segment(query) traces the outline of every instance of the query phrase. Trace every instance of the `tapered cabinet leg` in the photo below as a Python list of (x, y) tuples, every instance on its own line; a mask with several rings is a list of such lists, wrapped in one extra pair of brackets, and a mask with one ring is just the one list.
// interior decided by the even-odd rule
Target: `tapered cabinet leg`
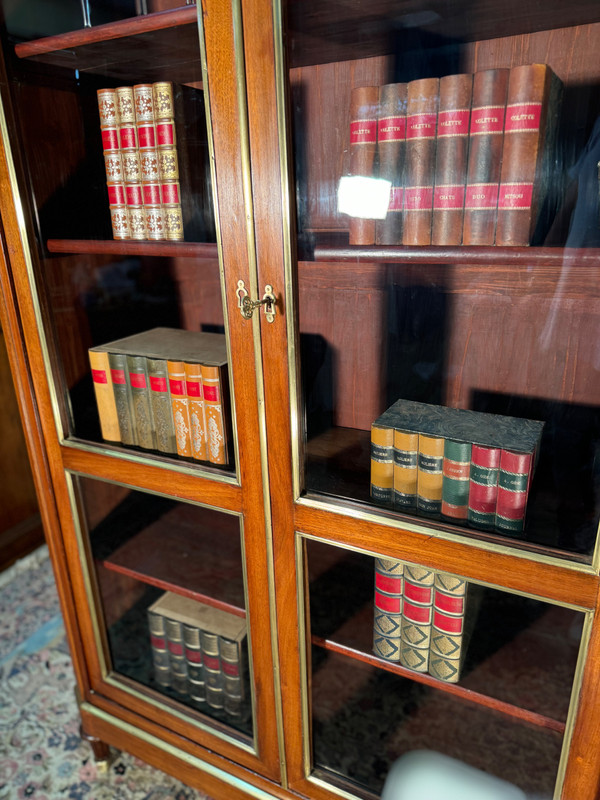
[(106, 743), (94, 736), (86, 733), (82, 724), (80, 727), (80, 732), (82, 739), (88, 742), (91, 747), (98, 770), (103, 771), (108, 769), (110, 758), (110, 747)]

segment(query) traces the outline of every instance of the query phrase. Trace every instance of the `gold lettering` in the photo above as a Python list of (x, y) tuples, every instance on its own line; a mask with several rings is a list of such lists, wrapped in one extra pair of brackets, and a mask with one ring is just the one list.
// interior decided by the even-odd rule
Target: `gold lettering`
[(415, 124), (412, 126), (414, 130), (417, 130), (425, 128), (430, 128), (432, 127), (431, 123), (418, 123), (420, 124)]
[(475, 199), (485, 199), (485, 194), (477, 194), (473, 195), (474, 200)]
[(513, 121), (530, 120), (535, 120), (535, 115), (533, 114), (514, 114), (516, 115), (511, 115), (511, 120)]
[(462, 124), (460, 120), (449, 120), (447, 121), (442, 121), (440, 124), (443, 126), (458, 126)]
[(505, 197), (507, 198), (505, 199), (520, 199), (524, 198), (524, 194), (522, 193), (506, 193)]
[(478, 124), (492, 123), (496, 123), (500, 120), (496, 117), (485, 117), (481, 118), (478, 118), (474, 121)]
[(455, 196), (450, 194), (451, 195), (447, 194), (443, 195), (440, 195), (440, 199), (445, 200), (454, 200), (455, 198)]

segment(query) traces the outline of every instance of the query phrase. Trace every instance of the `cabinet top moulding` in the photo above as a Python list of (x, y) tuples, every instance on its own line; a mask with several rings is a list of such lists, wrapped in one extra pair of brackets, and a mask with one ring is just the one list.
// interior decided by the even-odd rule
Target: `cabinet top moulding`
[(79, 254), (109, 254), (174, 257), (187, 257), (211, 259), (216, 259), (218, 255), (216, 243), (149, 241), (117, 240), (76, 240), (48, 239), (47, 244), (47, 250), (52, 253)]
[(188, 5), (176, 9), (151, 13), (146, 15), (104, 24), (20, 43), (15, 45), (15, 53), (20, 58), (27, 58), (77, 47), (84, 45), (124, 38), (150, 32), (192, 24), (196, 21), (196, 5)]

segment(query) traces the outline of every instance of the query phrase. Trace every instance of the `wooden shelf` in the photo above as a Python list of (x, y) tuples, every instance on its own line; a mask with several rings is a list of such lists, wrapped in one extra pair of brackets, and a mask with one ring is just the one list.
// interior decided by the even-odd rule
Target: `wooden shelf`
[(217, 243), (170, 242), (162, 241), (153, 242), (149, 241), (113, 240), (80, 240), (50, 239), (47, 242), (47, 248), (50, 253), (78, 254), (110, 254), (148, 256), (181, 257), (188, 257), (202, 259), (218, 259)]

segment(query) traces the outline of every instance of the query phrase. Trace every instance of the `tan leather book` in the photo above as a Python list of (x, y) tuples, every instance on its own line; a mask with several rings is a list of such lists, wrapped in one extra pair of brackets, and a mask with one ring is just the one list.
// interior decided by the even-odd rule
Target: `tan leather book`
[(468, 156), (469, 130), (473, 78), (471, 74), (448, 75), (440, 79), (435, 178), (433, 208), (432, 245), (461, 245), (462, 239), (464, 201)]
[(177, 450), (179, 456), (192, 458), (191, 434), (189, 414), (189, 406), (186, 387), (185, 362), (168, 360), (167, 365), (169, 380), (169, 385), (174, 424)]
[(530, 245), (538, 217), (538, 213), (547, 191), (550, 165), (548, 159), (553, 151), (562, 84), (547, 64), (531, 64), (512, 68), (509, 76), (502, 165), (499, 194), (496, 244), (508, 246)]
[(406, 182), (404, 196), (403, 244), (422, 246), (431, 244), (431, 235), (436, 144), (437, 116), (439, 97), (439, 78), (428, 78), (409, 82), (407, 90), (406, 161)]
[(220, 464), (227, 464), (227, 432), (225, 420), (223, 385), (220, 368), (215, 366), (201, 365), (203, 395), (206, 421), (208, 459), (211, 463)]
[[(379, 99), (379, 88), (375, 86), (353, 88), (351, 92), (350, 111), (350, 161), (349, 172), (353, 176), (373, 177), (375, 159), (377, 144), (377, 122)], [(375, 220), (351, 217), (349, 223), (349, 244), (354, 245), (373, 245), (375, 241)]]
[(386, 218), (376, 221), (376, 245), (397, 245), (402, 244), (404, 182), (406, 140), (406, 117), (407, 83), (394, 83), (381, 86), (379, 90), (379, 108), (377, 138), (377, 155), (379, 167), (378, 177), (391, 181), (390, 202)]
[(108, 353), (90, 348), (88, 352), (102, 436), (106, 441), (120, 442), (120, 432), (116, 405), (110, 370)]
[(193, 459), (208, 461), (207, 425), (205, 411), (205, 403), (203, 393), (202, 368), (200, 364), (185, 363), (185, 370), (187, 394), (188, 398), (192, 454)]

